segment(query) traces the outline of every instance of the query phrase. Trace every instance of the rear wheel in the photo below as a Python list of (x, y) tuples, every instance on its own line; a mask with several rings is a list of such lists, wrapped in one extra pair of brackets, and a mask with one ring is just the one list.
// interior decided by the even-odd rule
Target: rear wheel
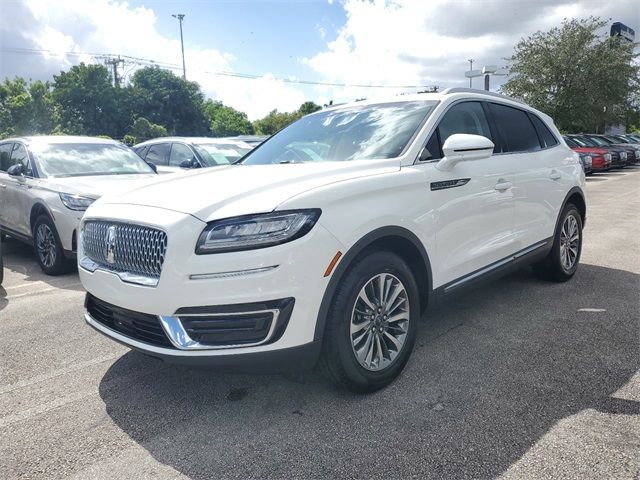
[(409, 267), (399, 256), (387, 251), (371, 251), (356, 261), (338, 285), (327, 320), (323, 344), (322, 362), (328, 375), (335, 383), (355, 391), (370, 392), (383, 388), (393, 381), (403, 369), (413, 349), (420, 313), (417, 284)]
[(61, 243), (53, 221), (46, 215), (42, 215), (36, 219), (33, 227), (34, 243), (34, 248), (37, 260), (41, 268), (46, 274), (55, 276), (67, 273), (70, 269), (70, 262), (65, 258)]
[(569, 280), (575, 273), (578, 266), (581, 253), (582, 243), (582, 218), (576, 206), (572, 204), (568, 204), (562, 212), (561, 219), (558, 230), (555, 235), (553, 247), (546, 259), (539, 263), (533, 266), (535, 273), (540, 277), (549, 280), (561, 282)]

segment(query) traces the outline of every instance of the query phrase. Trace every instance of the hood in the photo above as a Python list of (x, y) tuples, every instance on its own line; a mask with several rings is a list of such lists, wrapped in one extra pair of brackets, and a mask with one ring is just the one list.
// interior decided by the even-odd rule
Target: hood
[(47, 181), (47, 187), (58, 192), (63, 193), (75, 194), (96, 199), (106, 195), (112, 195), (128, 191), (141, 185), (147, 184), (150, 180), (159, 177), (155, 174), (132, 174), (130, 175), (108, 175), (88, 176), (66, 177), (53, 178)]
[[(218, 218), (254, 213), (263, 213), (272, 211), (288, 199), (307, 191), (333, 183), (365, 176), (392, 172), (400, 170), (400, 162), (396, 159), (391, 160), (305, 163), (297, 164), (252, 165), (235, 165), (212, 169), (202, 169), (178, 176), (169, 175), (123, 195), (113, 196), (103, 199), (100, 203), (131, 204), (161, 208), (189, 214), (205, 222)], [(316, 204), (309, 207), (322, 207)]]

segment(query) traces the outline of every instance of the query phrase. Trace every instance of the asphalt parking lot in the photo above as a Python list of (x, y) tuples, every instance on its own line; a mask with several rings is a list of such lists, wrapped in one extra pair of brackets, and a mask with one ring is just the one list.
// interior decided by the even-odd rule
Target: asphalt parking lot
[(160, 478), (483, 478), (501, 476), (508, 478), (638, 478), (640, 466), (640, 166), (593, 176), (588, 181), (588, 218), (581, 266), (571, 283), (546, 284), (525, 270), (473, 291), (426, 317), (413, 355), (403, 375), (387, 389), (366, 397), (338, 391), (316, 373), (293, 377), (228, 375), (169, 366), (105, 339), (85, 325), (82, 316), (83, 292), (76, 273), (52, 279), (41, 274), (30, 249), (10, 240), (5, 247), (5, 283), (0, 289), (0, 478), (97, 478), (101, 479)]

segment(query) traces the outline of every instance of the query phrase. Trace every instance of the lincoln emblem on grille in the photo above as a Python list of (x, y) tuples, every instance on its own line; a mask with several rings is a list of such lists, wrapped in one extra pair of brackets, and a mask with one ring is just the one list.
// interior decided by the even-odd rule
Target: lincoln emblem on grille
[(116, 233), (116, 226), (113, 225), (108, 228), (106, 236), (106, 255), (105, 255), (107, 263), (111, 264), (115, 264), (115, 255)]

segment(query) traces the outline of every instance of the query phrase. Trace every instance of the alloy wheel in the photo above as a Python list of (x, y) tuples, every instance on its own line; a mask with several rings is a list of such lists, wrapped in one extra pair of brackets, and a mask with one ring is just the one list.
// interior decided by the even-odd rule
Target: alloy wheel
[(395, 362), (405, 343), (409, 326), (410, 312), (409, 300), (406, 288), (397, 277), (389, 273), (381, 273), (369, 279), (361, 289), (355, 302), (351, 317), (350, 332), (353, 351), (360, 365), (370, 371), (378, 371), (388, 367)]
[(48, 225), (43, 223), (38, 226), (36, 234), (36, 249), (41, 263), (47, 268), (52, 268), (56, 261), (56, 241), (54, 233)]
[(573, 268), (577, 260), (579, 250), (580, 234), (576, 218), (572, 215), (568, 215), (563, 224), (560, 236), (560, 259), (564, 270), (568, 272)]

